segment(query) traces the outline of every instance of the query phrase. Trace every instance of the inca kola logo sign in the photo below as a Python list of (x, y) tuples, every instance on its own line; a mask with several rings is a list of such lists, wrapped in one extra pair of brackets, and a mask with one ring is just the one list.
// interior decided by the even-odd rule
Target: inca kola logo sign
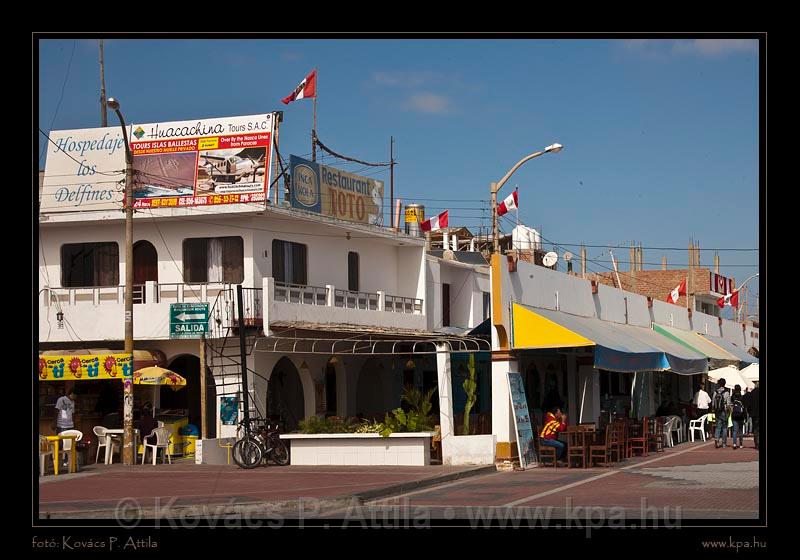
[(318, 203), (319, 199), (319, 188), (316, 175), (313, 169), (305, 165), (297, 165), (294, 170), (292, 183), (296, 200), (305, 206), (312, 207)]

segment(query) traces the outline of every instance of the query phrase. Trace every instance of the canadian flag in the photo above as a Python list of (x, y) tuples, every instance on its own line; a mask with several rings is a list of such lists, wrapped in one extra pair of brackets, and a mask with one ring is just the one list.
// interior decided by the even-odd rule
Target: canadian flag
[(299, 84), (291, 94), (282, 100), (283, 104), (288, 104), (293, 101), (299, 99), (316, 97), (316, 68)]
[(510, 210), (518, 208), (518, 192), (515, 188), (515, 191), (504, 200), (498, 207), (497, 213), (500, 217), (505, 214)]
[(686, 295), (686, 279), (683, 279), (679, 285), (674, 289), (671, 292), (667, 297), (666, 300), (669, 303), (675, 304), (678, 300), (680, 295)]
[(725, 295), (717, 300), (718, 306), (722, 308), (728, 306), (738, 307), (738, 295), (739, 291), (737, 290), (730, 294)]
[(432, 231), (436, 231), (448, 227), (448, 210), (446, 210), (437, 216), (421, 223), (421, 230), (425, 232)]

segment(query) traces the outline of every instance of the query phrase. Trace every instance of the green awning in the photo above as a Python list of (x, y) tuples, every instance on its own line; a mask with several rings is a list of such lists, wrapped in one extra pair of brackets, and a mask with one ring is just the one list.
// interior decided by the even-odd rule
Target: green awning
[(707, 356), (709, 360), (709, 369), (714, 369), (724, 367), (728, 365), (738, 365), (739, 358), (705, 339), (693, 331), (687, 331), (664, 325), (653, 324), (653, 330), (700, 354)]

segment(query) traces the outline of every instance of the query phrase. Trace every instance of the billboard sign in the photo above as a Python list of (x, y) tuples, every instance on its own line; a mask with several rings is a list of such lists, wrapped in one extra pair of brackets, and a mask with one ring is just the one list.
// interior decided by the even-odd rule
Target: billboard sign
[(292, 207), (343, 220), (375, 225), (383, 225), (383, 182), (372, 178), (360, 176), (290, 155), (291, 180), (291, 203)]
[[(275, 116), (269, 114), (163, 123), (129, 125), (127, 131), (133, 157), (133, 208), (160, 208), (255, 203), (264, 204), (269, 195), (271, 179), (271, 146)], [(123, 204), (125, 172), (125, 143), (119, 127), (100, 128), (50, 132), (41, 207), (42, 213), (108, 210), (120, 210)]]
[(514, 416), (514, 422), (516, 431), (520, 463), (521, 468), (525, 469), (538, 466), (538, 461), (535, 450), (533, 429), (528, 409), (523, 380), (519, 372), (514, 372), (508, 371), (507, 376), (509, 385), (510, 395)]
[(733, 293), (735, 288), (733, 279), (730, 279), (710, 271), (710, 284), (709, 288), (710, 294), (715, 297), (721, 297), (725, 295)]

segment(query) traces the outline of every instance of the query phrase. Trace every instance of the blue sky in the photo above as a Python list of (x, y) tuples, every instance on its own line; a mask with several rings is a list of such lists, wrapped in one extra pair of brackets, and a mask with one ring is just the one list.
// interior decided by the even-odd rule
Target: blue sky
[[(311, 99), (284, 105), (280, 102), (314, 67), (318, 68), (318, 131), (321, 140), (336, 152), (373, 163), (389, 160), (389, 136), (395, 137), (395, 195), (405, 202), (425, 203), (427, 216), (450, 207), (451, 225), (491, 226), (488, 208), (489, 184), (500, 179), (520, 158), (557, 141), (566, 147), (561, 153), (546, 155), (524, 164), (500, 191), (500, 199), (519, 186), (520, 221), (539, 229), (550, 244), (627, 245), (634, 239), (645, 247), (645, 268), (658, 268), (665, 253), (670, 265), (686, 265), (688, 238), (693, 237), (703, 249), (759, 247), (759, 67), (757, 42), (739, 39), (667, 40), (488, 39), (318, 40), (239, 39), (167, 40), (111, 38), (105, 41), (106, 95), (120, 98), (128, 122), (158, 122), (285, 111), (279, 143), (282, 156), (310, 154)], [(45, 130), (100, 127), (98, 46), (95, 39), (42, 39), (39, 60), (39, 127)], [(741, 281), (758, 271), (758, 252), (721, 251), (722, 273)], [(317, 156), (322, 163), (384, 179), (388, 193), (389, 172)], [(611, 268), (607, 248), (589, 248), (590, 270), (601, 272)], [(700, 264), (711, 266), (714, 252), (703, 250)], [(614, 257), (627, 262), (628, 249), (617, 249)], [(759, 285), (750, 282), (751, 309)], [(557, 251), (578, 253), (578, 247), (564, 245)], [(661, 251), (647, 247), (681, 247), (682, 251)]]

